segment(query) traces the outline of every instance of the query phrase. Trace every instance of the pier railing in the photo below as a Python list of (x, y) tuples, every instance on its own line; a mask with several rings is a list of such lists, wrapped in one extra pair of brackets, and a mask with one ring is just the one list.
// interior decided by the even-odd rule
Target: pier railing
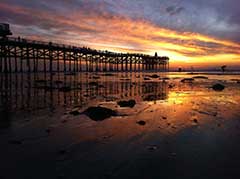
[(10, 37), (0, 39), (0, 72), (10, 73), (13, 72), (77, 72), (85, 71), (87, 72), (100, 71), (169, 71), (169, 58), (165, 56), (159, 57), (136, 53), (118, 53), (106, 51), (95, 50), (90, 48), (84, 47), (80, 47), (56, 43), (25, 39), (21, 38)]

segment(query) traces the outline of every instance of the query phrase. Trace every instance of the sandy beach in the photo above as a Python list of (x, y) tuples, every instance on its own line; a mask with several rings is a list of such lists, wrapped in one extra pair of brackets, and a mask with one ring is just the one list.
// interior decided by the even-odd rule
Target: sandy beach
[[(239, 111), (240, 91), (240, 75), (222, 74), (154, 73), (82, 73), (75, 75), (55, 74), (51, 81), (49, 76), (45, 77), (41, 74), (35, 75), (16, 75), (1, 76), (1, 102), (0, 155), (2, 162), (0, 166), (0, 178), (6, 179), (25, 178), (141, 178), (231, 178), (238, 174), (240, 165), (240, 138), (240, 115)], [(86, 112), (91, 107), (100, 107), (104, 109), (110, 109), (117, 114), (103, 119), (96, 113), (92, 116)], [(117, 102), (132, 100), (136, 102), (130, 107), (121, 107)], [(215, 84), (223, 85), (224, 89), (213, 89)]]

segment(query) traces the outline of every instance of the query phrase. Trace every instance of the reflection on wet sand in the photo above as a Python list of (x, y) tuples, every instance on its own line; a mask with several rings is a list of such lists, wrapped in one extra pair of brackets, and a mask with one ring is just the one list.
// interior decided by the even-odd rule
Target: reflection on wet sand
[[(240, 121), (239, 105), (240, 97), (239, 75), (213, 75), (205, 74), (205, 77), (197, 77), (193, 74), (160, 74), (156, 75), (140, 73), (119, 73), (107, 74), (101, 73), (95, 74), (83, 73), (76, 75), (60, 75), (56, 74), (51, 78), (46, 78), (40, 74), (33, 76), (25, 75), (2, 76), (1, 103), (1, 108), (6, 116), (5, 121), (1, 125), (0, 145), (5, 147), (0, 149), (0, 156), (6, 163), (1, 168), (4, 176), (27, 178), (34, 176), (34, 178), (122, 178), (175, 178), (182, 175), (186, 178), (225, 178), (226, 172), (229, 179), (236, 174), (240, 161), (239, 149)], [(112, 114), (100, 119), (102, 114), (97, 111), (96, 116), (92, 116), (96, 106), (98, 110), (106, 109)], [(214, 90), (214, 84), (220, 84), (224, 86), (224, 90)], [(125, 105), (131, 100), (135, 100), (134, 105)], [(124, 101), (124, 105), (120, 105), (119, 101)], [(28, 168), (30, 172), (26, 172), (24, 168)]]
[(5, 76), (1, 76), (1, 98), (0, 103), (2, 107), (6, 107), (13, 111), (22, 110), (34, 110), (52, 107), (52, 108), (63, 105), (68, 106), (72, 106), (76, 105), (81, 106), (86, 106), (91, 100), (102, 101), (111, 101), (119, 99), (137, 98), (140, 100), (152, 101), (157, 100), (163, 100), (167, 98), (167, 87), (166, 83), (159, 81), (144, 83), (146, 82), (141, 81), (139, 76), (136, 78), (135, 74), (114, 74), (113, 76), (107, 77), (102, 74), (98, 74), (99, 76), (88, 74), (90, 73), (84, 73), (86, 74), (72, 75), (67, 76), (59, 74), (52, 77), (54, 78), (47, 78), (40, 74), (36, 75), (22, 74), (9, 74)]

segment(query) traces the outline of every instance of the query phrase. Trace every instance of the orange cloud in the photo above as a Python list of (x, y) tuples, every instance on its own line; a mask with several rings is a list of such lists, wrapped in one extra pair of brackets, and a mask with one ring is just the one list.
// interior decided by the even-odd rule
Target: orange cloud
[[(240, 44), (224, 39), (218, 39), (205, 35), (189, 32), (180, 32), (157, 26), (149, 22), (142, 20), (135, 20), (123, 17), (112, 15), (104, 12), (100, 13), (80, 11), (76, 11), (67, 16), (63, 16), (48, 12), (34, 10), (16, 6), (11, 6), (0, 3), (0, 8), (8, 11), (8, 12), (21, 15), (23, 19), (26, 18), (32, 23), (28, 26), (36, 26), (37, 28), (49, 31), (48, 35), (42, 34), (37, 32), (32, 34), (32, 37), (39, 39), (58, 41), (69, 44), (89, 46), (95, 48), (105, 50), (111, 50), (121, 52), (136, 52), (152, 54), (156, 51), (161, 55), (170, 57), (172, 64), (178, 65), (190, 63), (194, 64), (225, 63), (238, 64), (240, 57)], [(27, 32), (17, 32), (17, 34), (26, 35), (29, 33)]]

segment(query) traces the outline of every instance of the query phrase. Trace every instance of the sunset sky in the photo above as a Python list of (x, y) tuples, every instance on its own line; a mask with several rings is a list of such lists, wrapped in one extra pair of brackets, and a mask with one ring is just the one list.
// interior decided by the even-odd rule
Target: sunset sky
[(10, 23), (14, 36), (19, 36), (47, 41), (51, 41), (90, 47), (104, 50), (108, 50), (120, 52), (135, 52), (153, 54), (157, 51), (159, 55), (170, 57), (172, 67), (211, 67), (222, 65), (226, 65), (236, 67), (240, 67), (240, 0), (30, 0), (0, 0), (0, 22)]

